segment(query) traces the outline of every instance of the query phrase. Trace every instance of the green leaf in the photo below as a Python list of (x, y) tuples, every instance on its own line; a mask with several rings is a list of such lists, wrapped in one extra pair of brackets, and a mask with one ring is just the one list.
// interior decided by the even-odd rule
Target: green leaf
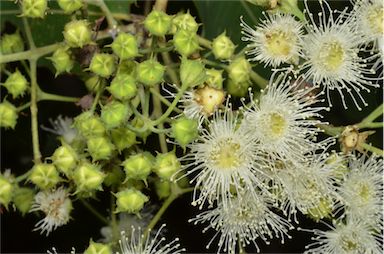
[(209, 39), (212, 39), (219, 35), (225, 30), (235, 44), (239, 45), (239, 49), (246, 45), (241, 40), (240, 18), (242, 15), (245, 21), (252, 26), (257, 24), (262, 15), (262, 8), (250, 4), (243, 0), (235, 1), (226, 1), (206, 0), (208, 1), (195, 0), (194, 2), (197, 9), (203, 25), (203, 36)]

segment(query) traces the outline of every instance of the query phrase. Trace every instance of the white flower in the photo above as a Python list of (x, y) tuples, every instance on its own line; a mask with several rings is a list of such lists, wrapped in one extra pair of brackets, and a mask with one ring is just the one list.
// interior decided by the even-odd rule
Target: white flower
[(312, 230), (304, 230), (309, 232), (313, 232), (316, 236), (312, 238), (315, 242), (305, 247), (309, 250), (304, 253), (316, 253), (339, 254), (358, 254), (362, 253), (379, 254), (383, 253), (380, 242), (382, 238), (367, 225), (357, 220), (347, 220), (347, 224), (339, 223), (333, 227), (328, 231), (324, 231), (316, 229)]
[[(52, 251), (48, 250), (47, 251), (48, 254), (59, 254), (54, 246), (53, 248), (52, 246)], [(76, 253), (75, 248), (72, 247), (70, 254), (75, 254)]]
[(229, 207), (225, 207), (220, 203), (217, 208), (201, 213), (189, 222), (200, 223), (208, 222), (209, 224), (203, 232), (211, 228), (217, 231), (212, 240), (207, 244), (207, 249), (220, 233), (218, 247), (218, 253), (222, 251), (229, 253), (236, 253), (236, 244), (240, 243), (243, 247), (253, 242), (259, 253), (260, 250), (256, 241), (259, 238), (268, 244), (270, 239), (275, 238), (281, 238), (281, 242), (284, 243), (284, 237), (291, 238), (288, 234), (288, 230), (293, 228), (289, 222), (285, 219), (274, 213), (270, 210), (272, 203), (266, 196), (258, 195), (256, 198), (248, 193), (234, 198)]
[(235, 114), (226, 109), (223, 117), (218, 112), (214, 117), (207, 130), (203, 129), (197, 141), (189, 145), (190, 153), (180, 160), (189, 162), (182, 169), (188, 169), (187, 175), (194, 174), (194, 178), (191, 182), (196, 181), (192, 204), (200, 204), (200, 209), (207, 200), (210, 205), (215, 201), (221, 201), (226, 207), (232, 195), (233, 191), (239, 192), (244, 189), (253, 192), (254, 188), (261, 184), (257, 176), (260, 172), (259, 167), (260, 160), (257, 147), (252, 141), (252, 137), (242, 129), (238, 128), (238, 120)]
[(302, 26), (300, 22), (296, 21), (294, 17), (290, 15), (277, 12), (278, 13), (263, 15), (267, 18), (261, 22), (255, 31), (241, 19), (242, 34), (243, 34), (242, 40), (250, 43), (246, 46), (250, 49), (246, 53), (251, 56), (251, 61), (259, 61), (271, 66), (276, 67), (284, 63), (296, 62), (301, 54), (300, 38), (302, 35)]
[[(137, 233), (135, 228), (132, 226), (132, 231), (130, 239), (126, 238), (125, 232), (122, 232), (122, 236), (119, 242), (121, 250), (121, 254), (178, 254), (183, 252), (186, 250), (180, 248), (180, 244), (177, 243), (179, 239), (177, 238), (170, 242), (164, 245), (165, 237), (158, 238), (161, 232), (161, 230), (166, 226), (163, 224), (152, 239), (147, 238), (146, 240), (143, 239), (144, 237), (141, 232), (141, 229), (139, 228)], [(119, 254), (120, 252), (116, 253)]]
[(319, 101), (316, 95), (312, 95), (316, 88), (311, 88), (302, 86), (304, 82), (300, 78), (295, 81), (284, 75), (279, 75), (275, 81), (273, 76), (267, 88), (261, 96), (259, 103), (253, 102), (251, 108), (249, 108), (245, 114), (245, 120), (242, 124), (242, 128), (251, 134), (259, 143), (260, 149), (269, 155), (274, 155), (283, 159), (287, 158), (291, 160), (303, 161), (304, 155), (319, 148), (320, 144), (313, 141), (320, 130), (315, 126), (322, 123), (314, 118), (321, 118), (319, 112), (325, 108), (311, 105)]
[(43, 126), (40, 127), (44, 130), (63, 137), (64, 141), (69, 144), (73, 142), (77, 135), (78, 134), (76, 129), (72, 127), (73, 119), (68, 117), (64, 117), (64, 118), (60, 115), (59, 115), (56, 120), (49, 119), (50, 122), (53, 128), (54, 129)]
[(359, 219), (379, 230), (381, 228), (383, 221), (383, 159), (378, 157), (372, 156), (367, 159), (365, 155), (358, 158), (352, 155), (349, 162), (349, 167), (350, 171), (348, 172), (344, 181), (338, 189), (341, 197), (341, 205), (345, 205), (345, 212), (348, 217)]
[(62, 188), (51, 191), (44, 191), (40, 192), (35, 196), (33, 205), (32, 206), (30, 212), (39, 211), (44, 211), (45, 217), (36, 224), (34, 230), (41, 230), (41, 234), (42, 233), (46, 232), (46, 236), (47, 235), (58, 227), (64, 225), (69, 221), (70, 217), (70, 213), (72, 209), (72, 201), (68, 198), (68, 194), (66, 190)]
[(319, 1), (322, 11), (318, 13), (318, 18), (314, 19), (313, 14), (309, 12), (307, 1), (305, 1), (306, 7), (310, 20), (310, 24), (306, 26), (308, 34), (305, 35), (303, 41), (303, 52), (306, 60), (301, 67), (300, 71), (304, 72), (305, 79), (310, 80), (315, 84), (321, 84), (327, 92), (328, 104), (332, 106), (329, 94), (329, 90), (337, 90), (341, 97), (344, 107), (347, 108), (343, 92), (344, 90), (349, 94), (357, 108), (361, 110), (359, 100), (366, 106), (367, 105), (361, 93), (362, 90), (369, 92), (369, 87), (378, 87), (378, 84), (374, 84), (369, 76), (373, 73), (367, 66), (366, 61), (363, 57), (359, 56), (359, 45), (361, 40), (361, 36), (353, 27), (355, 23), (352, 19), (347, 18), (346, 9), (336, 17), (326, 1)]
[(337, 179), (334, 175), (334, 164), (327, 163), (328, 154), (324, 153), (323, 154), (311, 156), (306, 162), (296, 163), (294, 162), (281, 164), (280, 167), (274, 167), (270, 176), (273, 181), (271, 185), (275, 194), (276, 201), (280, 204), (280, 208), (289, 219), (293, 218), (297, 223), (296, 213), (298, 209), (304, 214), (308, 214), (312, 217), (318, 220), (331, 214), (334, 203), (338, 198), (334, 185), (337, 183)]

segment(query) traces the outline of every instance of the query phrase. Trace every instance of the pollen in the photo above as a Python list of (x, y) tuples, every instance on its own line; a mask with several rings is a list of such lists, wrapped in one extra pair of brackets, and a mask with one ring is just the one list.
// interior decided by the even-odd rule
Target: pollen
[(285, 133), (288, 125), (286, 120), (283, 115), (277, 112), (269, 112), (259, 119), (264, 122), (260, 125), (261, 130), (258, 131), (264, 132), (265, 137), (271, 140), (277, 140), (284, 136)]
[(292, 50), (292, 49), (296, 43), (296, 41), (295, 37), (292, 33), (288, 33), (281, 30), (276, 30), (265, 34), (266, 44), (266, 50), (271, 54), (269, 55), (280, 57), (286, 57), (290, 55)]
[(384, 9), (382, 8), (376, 9), (375, 6), (371, 6), (374, 8), (369, 9), (367, 15), (367, 19), (370, 30), (376, 34), (382, 35), (384, 32)]
[(327, 71), (331, 72), (339, 70), (343, 63), (345, 58), (345, 53), (343, 47), (340, 42), (336, 41), (334, 41), (330, 42), (324, 43), (319, 52), (319, 64)]
[(219, 168), (225, 170), (233, 169), (240, 165), (241, 163), (240, 144), (236, 143), (233, 139), (226, 139), (218, 142), (217, 147), (217, 148), (212, 151), (210, 155), (210, 158), (215, 165)]

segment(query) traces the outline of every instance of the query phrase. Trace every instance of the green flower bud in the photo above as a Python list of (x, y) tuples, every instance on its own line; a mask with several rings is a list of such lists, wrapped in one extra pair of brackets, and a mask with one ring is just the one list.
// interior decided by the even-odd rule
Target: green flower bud
[(105, 134), (105, 128), (103, 124), (103, 123), (98, 116), (94, 116), (90, 111), (86, 111), (77, 116), (74, 120), (74, 125), (77, 130), (78, 130), (80, 134), (87, 138), (95, 136), (100, 136)]
[(69, 14), (82, 8), (83, 6), (83, 0), (58, 0), (58, 3), (61, 9), (63, 9), (66, 14)]
[(6, 87), (9, 93), (12, 94), (12, 97), (15, 98), (19, 96), (24, 94), (27, 89), (28, 85), (28, 82), (24, 76), (17, 70), (9, 76), (8, 77), (3, 85)]
[(113, 166), (112, 170), (108, 172), (104, 180), (104, 184), (107, 186), (117, 186), (121, 184), (124, 179), (125, 176), (123, 170), (118, 166)]
[(159, 36), (163, 36), (167, 33), (170, 28), (171, 24), (171, 17), (165, 13), (161, 11), (153, 10), (146, 18), (144, 22), (144, 25), (147, 30), (153, 35)]
[(164, 199), (168, 197), (171, 193), (171, 184), (170, 182), (165, 180), (160, 179), (155, 181), (155, 189), (156, 193), (159, 198), (160, 199)]
[(0, 50), (1, 54), (8, 54), (20, 52), (24, 50), (24, 42), (19, 33), (20, 32), (17, 32), (13, 34), (5, 34), (1, 37), (0, 46)]
[(13, 192), (14, 187), (13, 186), (9, 179), (5, 178), (4, 176), (0, 175), (0, 204), (5, 205), (3, 206), (7, 207), (12, 198)]
[(61, 180), (59, 176), (59, 174), (56, 168), (53, 164), (41, 163), (37, 164), (35, 164), (32, 169), (31, 175), (29, 176), (29, 180), (36, 185), (41, 189), (48, 189), (54, 187)]
[(109, 139), (103, 136), (99, 137), (92, 137), (87, 140), (87, 145), (88, 151), (94, 161), (99, 160), (105, 159), (109, 159), (111, 156), (115, 148), (113, 144), (109, 141)]
[(75, 20), (70, 22), (65, 25), (63, 34), (66, 42), (70, 47), (78, 47), (82, 48), (85, 45), (89, 44), (91, 41), (91, 30), (89, 26), (89, 24), (87, 20)]
[(125, 149), (130, 147), (136, 143), (136, 136), (135, 132), (132, 131), (127, 128), (123, 127), (122, 127), (115, 129), (111, 130), (111, 138), (116, 147), (120, 152)]
[(102, 77), (107, 78), (111, 75), (112, 75), (116, 68), (115, 61), (115, 59), (113, 55), (104, 53), (96, 53), (93, 57), (90, 64), (90, 70), (94, 73)]
[(151, 172), (153, 165), (153, 157), (151, 154), (147, 153), (141, 153), (139, 154), (133, 155), (131, 156), (122, 163), (122, 165), (124, 168), (127, 178), (127, 179), (146, 180), (146, 179)]
[(112, 101), (112, 102), (104, 106), (103, 107), (101, 111), (101, 118), (104, 123), (106, 128), (109, 129), (120, 126), (128, 120), (130, 110), (128, 105), (126, 104), (121, 103), (117, 101)]
[(231, 62), (231, 63), (228, 67), (228, 72), (229, 78), (233, 80), (237, 83), (241, 83), (248, 82), (250, 79), (250, 73), (252, 68), (250, 64), (244, 57), (239, 57), (241, 58), (237, 58)]
[(229, 79), (227, 83), (227, 92), (233, 96), (242, 97), (243, 97), (247, 94), (249, 86), (249, 83), (247, 82), (243, 82), (239, 83), (232, 81), (234, 80)]
[(138, 50), (138, 43), (136, 39), (133, 35), (126, 33), (120, 33), (114, 40), (111, 46), (114, 53), (122, 60), (133, 58), (139, 55)]
[(199, 26), (192, 15), (190, 15), (189, 11), (186, 13), (179, 13), (173, 18), (172, 23), (172, 33), (175, 33), (180, 30), (184, 30), (189, 32), (192, 33), (196, 34)]
[(188, 56), (195, 52), (199, 49), (198, 39), (196, 34), (185, 30), (180, 30), (175, 33), (175, 34), (173, 38), (173, 41), (175, 48), (176, 51), (183, 56)]
[(149, 201), (148, 197), (139, 191), (135, 189), (126, 189), (128, 190), (118, 192), (115, 196), (116, 196), (117, 200), (116, 199), (117, 207), (116, 212), (120, 212), (137, 213), (143, 208), (145, 202)]
[(203, 63), (199, 60), (188, 60), (187, 58), (183, 57), (181, 63), (180, 70), (180, 74), (181, 82), (184, 87), (192, 87), (200, 85), (205, 82), (207, 78), (206, 71), (206, 70)]
[(173, 175), (180, 169), (181, 165), (174, 152), (167, 152), (169, 153), (161, 154), (157, 154), (154, 168), (154, 172), (161, 178), (165, 180), (171, 180), (172, 175)]
[(172, 128), (172, 134), (175, 139), (183, 148), (198, 137), (198, 121), (194, 119), (189, 119), (185, 117), (181, 117), (177, 119), (171, 124)]
[(21, 0), (21, 5), (22, 15), (27, 17), (34, 18), (44, 18), (47, 8), (47, 0), (23, 0), (22, 2)]
[(56, 72), (55, 76), (59, 75), (60, 73), (67, 72), (71, 72), (69, 71), (73, 68), (74, 62), (70, 54), (67, 49), (62, 47), (63, 48), (58, 48), (49, 59), (52, 61), (54, 66), (56, 70)]
[(17, 209), (21, 212), (23, 216), (29, 211), (32, 205), (34, 199), (34, 195), (35, 195), (33, 190), (29, 188), (16, 188), (13, 195), (13, 202)]
[(99, 167), (86, 161), (85, 161), (81, 163), (79, 167), (75, 169), (75, 171), (73, 175), (73, 179), (77, 187), (77, 192), (87, 191), (98, 190), (96, 189), (101, 190), (101, 185), (104, 179), (104, 174), (100, 171)]
[(224, 32), (213, 40), (212, 45), (212, 51), (216, 59), (225, 60), (230, 59), (233, 55), (236, 47), (235, 46), (229, 37), (226, 36), (225, 32)]
[(112, 254), (112, 251), (110, 246), (106, 244), (98, 243), (96, 243), (91, 240), (89, 245), (87, 249), (84, 252), (84, 254)]
[(70, 176), (72, 174), (72, 170), (76, 167), (78, 159), (78, 157), (76, 153), (73, 149), (72, 147), (67, 144), (64, 143), (64, 144), (56, 149), (51, 158), (53, 163), (58, 169), (59, 171), (63, 172), (66, 176)]
[(135, 80), (131, 75), (125, 74), (118, 74), (112, 81), (110, 86), (111, 87), (107, 88), (112, 95), (117, 99), (122, 100), (128, 100), (135, 96), (137, 92), (137, 88), (136, 85)]
[(207, 69), (206, 72), (208, 78), (207, 78), (206, 82), (210, 87), (218, 89), (222, 89), (223, 87), (223, 83), (222, 70), (211, 69)]
[(18, 115), (17, 110), (12, 104), (6, 101), (5, 101), (1, 103), (0, 104), (0, 127), (6, 128), (10, 128), (14, 129), (17, 122)]
[(137, 63), (135, 61), (131, 60), (121, 60), (123, 61), (119, 61), (118, 69), (116, 75), (117, 76), (122, 75), (120, 74), (130, 75), (134, 77), (136, 76), (135, 72)]
[(85, 85), (88, 90), (89, 91), (95, 93), (100, 92), (98, 91), (104, 87), (106, 83), (105, 79), (98, 77), (100, 76), (95, 75), (93, 76), (92, 76), (85, 81)]
[(138, 81), (148, 86), (152, 86), (161, 82), (163, 79), (165, 68), (164, 66), (154, 59), (150, 59), (140, 63), (137, 67), (137, 77)]
[[(145, 124), (142, 118), (138, 117), (136, 117), (131, 121), (131, 125), (137, 129), (141, 129), (143, 128)], [(147, 128), (145, 128), (145, 130), (141, 132), (136, 133), (138, 137), (142, 138), (144, 140), (144, 144), (145, 142), (147, 137), (151, 134), (151, 130)]]

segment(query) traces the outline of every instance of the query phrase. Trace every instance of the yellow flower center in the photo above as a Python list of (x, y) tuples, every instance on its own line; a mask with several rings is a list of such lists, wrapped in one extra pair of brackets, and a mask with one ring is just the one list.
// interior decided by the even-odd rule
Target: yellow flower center
[(377, 6), (372, 6), (372, 7), (368, 12), (367, 20), (370, 27), (370, 30), (374, 33), (378, 35), (382, 35), (384, 32), (384, 9), (382, 8), (374, 8)]
[(371, 190), (367, 184), (361, 184), (363, 185), (359, 186), (358, 192), (358, 196), (360, 197), (363, 202), (367, 203), (370, 199), (372, 195)]
[(327, 71), (337, 71), (341, 66), (343, 62), (345, 57), (345, 53), (343, 47), (341, 43), (337, 41), (333, 41), (333, 42), (324, 43), (322, 47), (319, 52), (320, 62), (321, 66)]
[(280, 57), (285, 57), (289, 56), (296, 41), (295, 38), (292, 33), (288, 33), (280, 30), (276, 30), (265, 34), (266, 44), (266, 48), (269, 53), (273, 56)]
[(347, 236), (343, 236), (341, 240), (342, 242), (342, 249), (348, 252), (356, 251), (358, 248), (359, 247), (357, 242), (352, 239), (354, 237)]
[(203, 88), (200, 88), (195, 91), (195, 99), (198, 104), (202, 106), (202, 109), (204, 113), (208, 115), (212, 115), (217, 108), (223, 103), (225, 96), (224, 91), (220, 89), (216, 89), (208, 86), (204, 86)]
[(242, 158), (240, 157), (242, 157), (240, 153), (240, 144), (239, 144), (230, 138), (218, 142), (218, 143), (214, 150), (210, 153), (210, 158), (214, 165), (223, 170), (232, 169), (240, 165)]
[(265, 125), (260, 128), (264, 128), (264, 132), (267, 137), (274, 140), (278, 139), (284, 135), (287, 128), (287, 122), (283, 115), (279, 113), (275, 112), (273, 112), (266, 115), (265, 122), (266, 120)]

